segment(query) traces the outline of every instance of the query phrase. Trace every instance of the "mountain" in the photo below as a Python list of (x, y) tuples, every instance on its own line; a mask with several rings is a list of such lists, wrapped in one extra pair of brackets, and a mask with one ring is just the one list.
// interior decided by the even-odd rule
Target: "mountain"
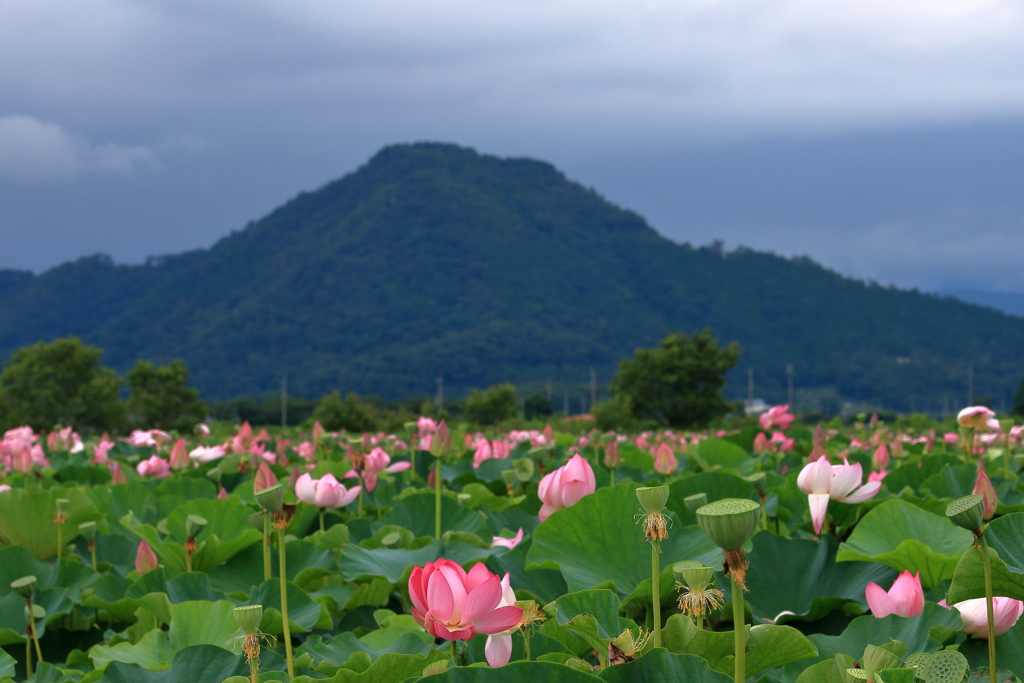
[(503, 381), (584, 385), (592, 367), (606, 384), (620, 359), (676, 330), (693, 331), (709, 325), (722, 342), (738, 340), (745, 351), (730, 380), (729, 397), (745, 397), (747, 369), (754, 368), (758, 395), (774, 402), (785, 398), (786, 364), (793, 363), (796, 388), (832, 391), (849, 400), (874, 401), (896, 409), (939, 409), (947, 396), (955, 407), (966, 399), (966, 366), (974, 364), (976, 393), (1006, 400), (1024, 375), (1024, 320), (955, 300), (848, 279), (805, 258), (787, 259), (742, 248), (726, 253), (717, 245), (696, 248), (664, 239), (637, 214), (615, 206), (542, 161), (483, 155), (455, 145), (425, 143), (388, 146), (351, 174), (298, 197), (207, 249), (150, 259), (143, 265), (117, 265), (105, 256), (86, 257), (40, 274), (0, 270), (0, 358), (26, 343), (73, 334), (106, 350), (105, 362), (123, 372), (139, 357), (164, 362), (181, 356), (190, 364), (193, 382), (208, 399), (272, 391), (287, 373), (290, 392), (311, 397), (335, 388), (392, 397), (431, 393), (441, 372), (450, 394)]
[(945, 293), (965, 302), (995, 309), (1011, 315), (1024, 317), (1024, 294), (1020, 293), (977, 290), (954, 290)]

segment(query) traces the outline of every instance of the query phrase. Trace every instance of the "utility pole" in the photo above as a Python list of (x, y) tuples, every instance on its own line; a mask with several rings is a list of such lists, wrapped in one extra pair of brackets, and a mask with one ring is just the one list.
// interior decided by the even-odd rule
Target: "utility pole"
[(441, 373), (437, 379), (438, 389), (435, 403), (438, 413), (442, 412), (444, 400), (444, 386), (443, 373)]
[(967, 402), (968, 406), (973, 405), (974, 389), (974, 381), (973, 364), (968, 366), (967, 376), (968, 390), (968, 398)]
[(794, 403), (793, 382), (793, 365), (791, 364), (787, 364), (786, 373), (787, 373), (788, 393), (788, 403), (792, 412), (793, 401)]
[(592, 409), (597, 402), (596, 393), (596, 372), (592, 367), (590, 370), (590, 378), (591, 400), (590, 404)]
[(287, 376), (286, 374), (282, 376), (281, 395), (281, 424), (282, 428), (287, 427)]

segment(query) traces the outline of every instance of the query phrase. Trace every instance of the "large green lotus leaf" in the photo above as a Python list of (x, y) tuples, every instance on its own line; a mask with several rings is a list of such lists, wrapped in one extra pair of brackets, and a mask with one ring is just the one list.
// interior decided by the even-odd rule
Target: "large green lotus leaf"
[[(374, 531), (385, 525), (394, 524), (412, 531), (415, 536), (424, 536), (433, 537), (435, 530), (435, 494), (429, 490), (410, 495), (401, 501), (397, 506), (371, 525)], [(483, 537), (488, 535), (488, 528), (483, 516), (477, 511), (461, 505), (447, 497), (442, 496), (442, 531), (466, 531)]]
[(129, 664), (136, 664), (150, 671), (157, 671), (171, 668), (177, 650), (170, 645), (166, 632), (156, 629), (145, 633), (137, 643), (133, 644), (126, 641), (112, 646), (96, 645), (89, 650), (89, 654), (93, 661), (94, 666), (98, 668), (109, 662), (119, 662)]
[[(319, 636), (310, 636), (296, 651), (296, 656), (308, 652), (315, 660), (325, 662), (334, 667), (339, 667), (347, 662), (355, 652), (365, 652), (373, 662), (387, 652), (425, 656), (433, 647), (433, 640), (427, 644), (418, 636), (412, 633), (405, 633), (379, 649), (373, 647), (362, 639), (357, 638), (352, 632), (342, 632), (329, 639)], [(323, 673), (333, 675), (336, 671), (323, 671), (321, 663), (317, 668)]]
[(900, 492), (908, 486), (916, 492), (926, 480), (951, 465), (960, 465), (962, 461), (958, 458), (943, 453), (922, 458), (909, 458), (898, 467), (890, 470), (883, 481), (883, 487), (895, 494)]
[(689, 496), (699, 493), (705, 493), (711, 502), (727, 498), (742, 498), (757, 499), (756, 494), (750, 483), (736, 475), (719, 472), (703, 472), (674, 481), (670, 486), (670, 495), (667, 504), (667, 508), (673, 511), (683, 525), (696, 525), (696, 515), (685, 506), (684, 499)]
[[(241, 551), (261, 541), (263, 535), (247, 522), (248, 528), (235, 534), (227, 540), (221, 540), (216, 534), (201, 540), (199, 546), (193, 554), (193, 570), (207, 572), (222, 564)], [(119, 521), (121, 525), (149, 544), (161, 562), (173, 574), (184, 573), (187, 569), (186, 559), (183, 544), (170, 541), (165, 542), (160, 540), (160, 536), (153, 526), (138, 523), (132, 515), (127, 515)]]
[[(947, 596), (947, 604), (952, 605), (969, 599), (982, 598), (986, 596), (984, 580), (983, 560), (980, 548), (972, 548), (965, 553), (956, 567)], [(1024, 601), (1024, 574), (1011, 572), (997, 552), (990, 547), (988, 551), (991, 564), (993, 595), (1007, 597)]]
[(216, 646), (208, 645), (200, 645), (182, 649), (175, 654), (170, 668), (162, 671), (151, 671), (138, 664), (131, 664), (114, 661), (109, 664), (104, 671), (102, 683), (220, 683), (231, 676), (248, 675), (248, 667), (243, 657)]
[[(533, 662), (517, 661), (500, 668), (494, 669), (483, 667), (459, 667), (450, 669), (446, 672), (422, 678), (416, 683), (596, 683), (597, 678), (591, 674), (576, 670), (564, 665), (550, 662)], [(389, 680), (381, 683), (399, 683)]]
[[(287, 581), (286, 586), (288, 601), (288, 619), (292, 632), (305, 632), (315, 628), (331, 628), (330, 616), (323, 605), (313, 601), (295, 584)], [(265, 632), (276, 635), (283, 633), (283, 621), (281, 612), (280, 583), (278, 579), (271, 579), (256, 587), (250, 597), (249, 604), (261, 604), (264, 609), (260, 629)]]
[(1017, 573), (1024, 573), (1024, 513), (1014, 513), (1005, 515), (994, 520), (985, 527), (984, 534), (989, 547), (995, 550), (1011, 571)]
[(422, 548), (412, 550), (380, 548), (371, 550), (350, 544), (338, 559), (338, 570), (348, 582), (364, 576), (380, 576), (392, 583), (397, 583), (413, 565), (423, 566), (427, 562), (432, 562), (442, 557), (464, 564), (475, 560), (484, 561), (492, 551), (461, 543), (444, 543), (440, 541), (434, 541)]
[[(146, 593), (142, 592), (143, 588), (158, 579), (166, 583), (166, 576), (162, 567), (146, 574), (133, 584), (115, 575), (103, 575), (83, 593), (81, 606), (109, 611), (115, 620), (128, 623), (135, 621), (136, 610), (143, 608), (158, 616), (166, 623), (170, 621), (170, 602), (166, 593), (162, 591)], [(133, 596), (126, 596), (128, 591), (133, 591)], [(159, 575), (154, 578), (149, 575)]]
[(28, 549), (17, 546), (0, 548), (0, 597), (11, 592), (10, 583), (19, 578), (30, 575), (35, 576), (37, 580), (37, 589), (41, 591), (56, 588), (65, 588), (71, 601), (78, 601), (80, 592), (98, 579), (100, 575), (90, 568), (74, 560), (62, 559), (59, 564), (38, 561)]
[[(424, 668), (434, 662), (448, 658), (449, 655), (432, 649), (426, 656), (408, 654), (388, 653), (382, 654), (366, 671), (358, 672), (341, 668), (333, 677), (326, 679), (318, 679), (302, 675), (292, 679), (292, 683), (401, 683), (407, 679), (421, 676)], [(432, 677), (421, 679), (424, 681), (431, 680)]]
[(865, 589), (868, 582), (883, 583), (893, 580), (895, 572), (886, 566), (871, 562), (836, 562), (837, 545), (831, 537), (825, 536), (821, 540), (791, 539), (762, 532), (753, 538), (753, 549), (750, 554), (746, 582), (750, 591), (747, 600), (757, 621), (780, 621), (776, 618), (784, 611), (794, 612), (796, 618), (812, 621), (823, 617), (832, 610), (854, 602), (862, 611), (866, 609)]
[(252, 509), (229, 500), (213, 499), (196, 499), (178, 507), (168, 516), (166, 526), (171, 538), (182, 544), (186, 539), (186, 520), (189, 514), (197, 515), (207, 520), (207, 525), (196, 538), (197, 544), (214, 536), (224, 540), (232, 540), (236, 537), (249, 532), (259, 533), (249, 521)]
[(56, 556), (58, 546), (58, 526), (53, 523), (56, 512), (56, 499), (65, 499), (70, 501), (66, 512), (67, 518), (62, 531), (64, 544), (69, 543), (78, 533), (78, 525), (91, 521), (97, 522), (101, 532), (105, 532), (107, 526), (103, 515), (88, 496), (78, 489), (54, 487), (47, 489), (14, 489), (0, 493), (0, 546), (18, 546), (28, 549), (39, 561)]
[(8, 676), (13, 678), (15, 672), (16, 660), (3, 650), (0, 650), (0, 680)]
[[(535, 530), (533, 541), (527, 555), (527, 569), (560, 569), (570, 591), (574, 592), (591, 588), (608, 580), (613, 581), (620, 595), (628, 595), (651, 576), (651, 547), (643, 542), (643, 533), (635, 518), (640, 509), (635, 492), (639, 485), (632, 482), (624, 482), (598, 491), (581, 499), (576, 505), (554, 513)], [(721, 551), (696, 527), (675, 527), (669, 531), (669, 538), (661, 543), (661, 562), (664, 567), (685, 559), (716, 563), (721, 562)]]
[(693, 655), (685, 654), (673, 654), (664, 649), (655, 649), (632, 661), (610, 667), (600, 672), (600, 678), (609, 683), (676, 683), (683, 680), (689, 683), (730, 683), (732, 677), (712, 670), (705, 660)]
[[(136, 519), (144, 523), (154, 523), (158, 520), (157, 513), (156, 500), (158, 496), (148, 487), (140, 482), (119, 484), (101, 488), (92, 488), (87, 493), (100, 511), (112, 522), (120, 519), (129, 513), (133, 513)], [(110, 532), (114, 534), (131, 535), (128, 531), (117, 524), (110, 524)]]
[(554, 610), (558, 625), (570, 626), (579, 615), (587, 615), (592, 616), (597, 635), (604, 640), (615, 638), (621, 633), (618, 614), (620, 602), (618, 597), (614, 592), (604, 589), (597, 589), (570, 593), (559, 597), (555, 603), (546, 607), (546, 611)]
[[(808, 638), (792, 627), (777, 625), (757, 625), (749, 628), (746, 661), (746, 676), (751, 676), (761, 671), (816, 656), (817, 650)], [(707, 661), (712, 669), (727, 674), (734, 671), (735, 643), (733, 632), (715, 632), (698, 629), (688, 617), (676, 614), (669, 618), (663, 631), (663, 643), (670, 652), (696, 655)]]
[(219, 599), (225, 599), (225, 595), (212, 589), (209, 578), (206, 574), (194, 572), (179, 575), (171, 580), (167, 580), (166, 570), (162, 567), (148, 572), (127, 588), (124, 593), (125, 598), (138, 599), (151, 594), (160, 593), (166, 594), (170, 603), (178, 604), (182, 602), (200, 600), (215, 601)]
[(944, 467), (919, 485), (919, 492), (929, 491), (937, 497), (955, 499), (971, 494), (977, 473), (977, 466), (972, 464), (962, 464), (962, 465)]
[(160, 496), (175, 496), (190, 501), (197, 499), (216, 499), (218, 489), (211, 480), (205, 477), (198, 477), (179, 476), (165, 479), (153, 491)]
[(795, 683), (844, 683), (844, 677), (834, 659), (829, 659), (817, 663), (805, 669), (797, 678)]
[(755, 462), (744, 450), (735, 444), (727, 441), (715, 438), (711, 438), (701, 441), (698, 447), (700, 458), (711, 470), (732, 470), (743, 476), (753, 473)]
[(555, 570), (541, 569), (526, 570), (527, 555), (533, 540), (525, 540), (510, 551), (497, 550), (487, 559), (486, 564), (489, 570), (500, 576), (510, 572), (510, 581), (516, 592), (529, 592), (539, 600), (542, 605), (554, 600), (568, 591), (566, 583), (561, 573)]
[(171, 620), (168, 635), (172, 646), (179, 650), (196, 645), (213, 645), (223, 648), (231, 648), (227, 643), (228, 639), (238, 634), (239, 629), (233, 615), (233, 610), (236, 605), (227, 601), (208, 602), (204, 601), (189, 601), (170, 605)]
[(946, 518), (937, 516), (901, 500), (892, 500), (881, 504), (866, 514), (860, 521), (847, 541), (840, 546), (836, 561), (873, 561), (885, 564), (899, 571), (921, 572), (921, 581), (926, 591), (934, 588), (941, 580), (952, 577), (960, 557), (972, 544), (973, 534), (953, 524)]

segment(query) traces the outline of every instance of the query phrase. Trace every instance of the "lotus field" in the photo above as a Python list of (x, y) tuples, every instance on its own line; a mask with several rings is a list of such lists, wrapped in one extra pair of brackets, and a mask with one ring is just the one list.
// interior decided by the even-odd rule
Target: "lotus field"
[(711, 433), (651, 432), (636, 434), (554, 431), (468, 432), (425, 417), (396, 434), (285, 432), (197, 425), (195, 434), (181, 437), (154, 430), (84, 442), (70, 428), (39, 435), (27, 427), (8, 431), (0, 445), (0, 680), (208, 683), (257, 681), (566, 683), (656, 681), (799, 683), (962, 683), (1024, 678), (1024, 491), (1018, 478), (1020, 429), (979, 407), (962, 410), (957, 431), (906, 433), (872, 419), (841, 429), (798, 427), (784, 405), (762, 414), (757, 427)]

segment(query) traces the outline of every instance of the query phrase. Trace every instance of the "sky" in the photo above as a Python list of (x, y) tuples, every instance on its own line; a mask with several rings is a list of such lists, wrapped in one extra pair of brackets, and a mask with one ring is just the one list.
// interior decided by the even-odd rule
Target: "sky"
[(486, 0), (384, 1), (338, 0), (4, 0), (0, 10), (0, 267), (40, 271), (82, 255), (103, 252), (124, 263), (207, 246), (298, 194), (350, 172), (386, 144), (424, 140), (456, 142), (487, 153), (545, 159), (622, 206), (635, 210), (671, 239), (702, 245), (713, 240), (813, 258), (845, 274), (930, 291), (969, 290), (1024, 291), (1024, 1), (872, 0), (826, 3), (815, 0)]

